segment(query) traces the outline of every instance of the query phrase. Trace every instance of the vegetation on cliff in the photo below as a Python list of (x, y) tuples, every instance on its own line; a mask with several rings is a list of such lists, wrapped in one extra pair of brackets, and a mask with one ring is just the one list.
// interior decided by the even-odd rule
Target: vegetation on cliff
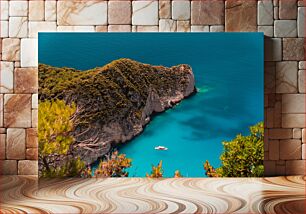
[(128, 59), (118, 59), (104, 66), (85, 71), (81, 71), (71, 68), (58, 68), (42, 64), (39, 65), (39, 99), (43, 101), (45, 100), (62, 99), (66, 100), (68, 103), (75, 102), (77, 106), (85, 107), (90, 106), (86, 111), (81, 111), (79, 115), (79, 123), (86, 124), (98, 121), (101, 124), (106, 124), (114, 120), (114, 116), (119, 119), (140, 120), (142, 111), (146, 102), (150, 88), (154, 88), (159, 95), (168, 96), (173, 96), (177, 91), (177, 84), (183, 86), (187, 84), (186, 77), (186, 73), (177, 69), (173, 69), (160, 66), (153, 66), (141, 63)]
[(74, 140), (70, 133), (74, 130), (72, 119), (76, 111), (76, 107), (74, 103), (70, 105), (66, 105), (64, 101), (60, 100), (55, 100), (51, 102), (47, 100), (39, 103), (38, 137), (39, 144), (40, 176), (45, 177), (54, 177), (73, 176), (78, 175), (83, 168), (85, 164), (78, 158), (74, 159), (74, 158), (62, 160), (61, 166), (59, 166), (55, 163), (56, 161), (56, 156), (63, 156), (67, 155), (68, 151)]
[[(39, 98), (40, 106), (39, 129), (40, 170), (42, 174), (53, 176), (54, 175), (73, 176), (81, 171), (86, 174), (85, 165), (94, 162), (98, 158), (104, 156), (105, 161), (101, 162), (95, 174), (100, 177), (111, 176), (116, 176), (120, 177), (129, 175), (123, 170), (131, 165), (131, 161), (122, 154), (113, 153), (111, 158), (107, 158), (113, 143), (124, 142), (139, 134), (151, 113), (155, 111), (163, 111), (173, 99), (177, 102), (192, 92), (194, 81), (191, 69), (188, 65), (180, 65), (169, 68), (161, 66), (154, 66), (127, 59), (118, 59), (104, 66), (84, 71), (66, 67), (60, 68), (39, 63)], [(75, 168), (72, 173), (68, 168)], [(116, 172), (112, 171), (114, 166)]]
[(125, 169), (129, 168), (131, 165), (131, 159), (128, 158), (127, 159), (125, 154), (119, 154), (118, 151), (114, 151), (113, 153), (107, 156), (105, 160), (101, 161), (98, 167), (95, 171), (94, 176), (98, 178), (101, 177), (128, 177), (128, 172), (125, 171)]
[(150, 174), (146, 173), (146, 177), (151, 178), (161, 178), (163, 177), (163, 173), (164, 171), (162, 167), (162, 160), (160, 160), (160, 161), (157, 165), (157, 166), (152, 165), (152, 170)]
[(264, 144), (263, 140), (264, 136), (264, 128), (263, 121), (259, 123), (250, 127), (250, 134), (246, 136), (240, 134), (236, 136), (236, 138), (231, 141), (223, 142), (224, 150), (223, 154), (220, 156), (221, 162), (221, 167), (215, 169), (207, 160), (204, 164), (204, 168), (208, 177), (258, 177), (263, 176), (264, 170), (263, 164), (264, 154)]

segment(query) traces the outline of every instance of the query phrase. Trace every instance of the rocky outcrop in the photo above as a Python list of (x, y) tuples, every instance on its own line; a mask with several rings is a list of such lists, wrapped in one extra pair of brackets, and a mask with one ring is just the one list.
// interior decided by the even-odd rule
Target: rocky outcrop
[(74, 118), (75, 129), (72, 134), (75, 139), (75, 143), (71, 146), (70, 153), (75, 156), (80, 156), (82, 160), (91, 163), (107, 153), (114, 144), (123, 143), (130, 140), (137, 135), (141, 133), (144, 127), (150, 120), (151, 114), (162, 112), (189, 96), (195, 92), (195, 82), (191, 67), (188, 65), (179, 65), (168, 68), (161, 66), (153, 66), (141, 63), (128, 59), (118, 59), (104, 66), (86, 71), (80, 71), (69, 68), (57, 68), (46, 65), (39, 65), (39, 99), (42, 101), (56, 99), (64, 99), (68, 104), (74, 102), (77, 106), (77, 112)]

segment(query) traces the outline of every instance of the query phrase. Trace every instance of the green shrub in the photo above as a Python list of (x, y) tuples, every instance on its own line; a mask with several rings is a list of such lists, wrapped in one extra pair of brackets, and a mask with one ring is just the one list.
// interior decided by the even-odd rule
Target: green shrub
[(223, 154), (220, 157), (221, 163), (221, 167), (216, 169), (210, 165), (208, 161), (204, 164), (204, 168), (207, 176), (212, 177), (258, 177), (263, 176), (264, 172), (263, 162), (264, 156), (264, 143), (263, 145), (264, 129), (263, 122), (262, 122), (250, 127), (250, 134), (246, 136), (240, 134), (235, 137), (232, 141), (223, 142), (224, 150)]
[(64, 101), (60, 100), (50, 101), (47, 100), (39, 103), (39, 108), (38, 133), (39, 147), (40, 155), (45, 156), (55, 153), (59, 154), (59, 155), (67, 153), (70, 145), (74, 140), (70, 133), (73, 129), (73, 123), (71, 119), (76, 110), (75, 104), (69, 105), (71, 106), (66, 105)]
[(79, 158), (63, 161), (63, 165), (59, 166), (54, 162), (54, 156), (59, 156), (63, 158), (68, 152), (71, 145), (74, 141), (74, 139), (71, 134), (73, 130), (73, 123), (71, 119), (76, 111), (76, 104), (66, 105), (64, 101), (60, 100), (56, 100), (50, 101), (47, 100), (39, 103), (38, 135), (39, 149), (39, 160), (41, 165), (41, 169), (40, 176), (46, 177), (77, 176), (79, 172), (85, 165)]

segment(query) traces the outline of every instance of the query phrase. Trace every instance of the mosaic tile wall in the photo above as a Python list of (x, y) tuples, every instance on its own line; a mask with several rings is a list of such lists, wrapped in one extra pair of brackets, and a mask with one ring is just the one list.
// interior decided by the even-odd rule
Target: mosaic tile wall
[(17, 174), (22, 175), (37, 174), (38, 145), (37, 138), (37, 110), (38, 106), (37, 87), (37, 32), (47, 31), (98, 32), (209, 32), (237, 31), (262, 32), (267, 36), (265, 40), (265, 146), (265, 172), (267, 176), (305, 174), (306, 155), (305, 92), (305, 46), (304, 42), (305, 32), (305, 1), (289, 0), (191, 0), (156, 1), (148, 0), (111, 0), (107, 1), (95, 0), (79, 0), (75, 1), (65, 0), (48, 0), (44, 1), (38, 0), (1, 0), (0, 47), (1, 68), (0, 85), (0, 174)]

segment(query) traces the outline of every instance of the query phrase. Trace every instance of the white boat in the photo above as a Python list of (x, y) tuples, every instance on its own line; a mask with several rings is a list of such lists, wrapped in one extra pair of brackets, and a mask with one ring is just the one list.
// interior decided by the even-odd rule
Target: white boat
[(163, 146), (157, 146), (156, 145), (155, 150), (168, 150), (168, 148)]

